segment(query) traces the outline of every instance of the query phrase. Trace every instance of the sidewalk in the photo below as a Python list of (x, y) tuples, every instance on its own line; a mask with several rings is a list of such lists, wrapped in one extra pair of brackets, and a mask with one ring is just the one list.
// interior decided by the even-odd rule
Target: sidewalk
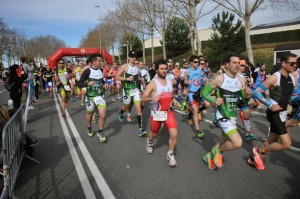
[(25, 158), (23, 161), (15, 187), (15, 196), (19, 198), (47, 198), (51, 199), (56, 198), (84, 198), (83, 192), (66, 142), (57, 113), (54, 100), (50, 100), (47, 94), (42, 94), (40, 100), (33, 105), (35, 109), (29, 110), (29, 118), (32, 121), (28, 123), (26, 131), (29, 137), (38, 139), (38, 145), (33, 146), (34, 150), (32, 157), (41, 162), (37, 164)]

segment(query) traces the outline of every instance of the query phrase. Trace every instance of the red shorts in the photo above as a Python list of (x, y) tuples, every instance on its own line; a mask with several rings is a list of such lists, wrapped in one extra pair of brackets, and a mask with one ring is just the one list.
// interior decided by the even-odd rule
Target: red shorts
[[(177, 124), (175, 116), (173, 111), (169, 110), (171, 111), (168, 111), (167, 116), (167, 120), (165, 121), (164, 122), (166, 126), (168, 130), (172, 128), (177, 128)], [(157, 134), (159, 131), (161, 127), (161, 125), (163, 122), (159, 121), (155, 121), (153, 120), (153, 116), (150, 117), (150, 121), (151, 131), (155, 134)]]

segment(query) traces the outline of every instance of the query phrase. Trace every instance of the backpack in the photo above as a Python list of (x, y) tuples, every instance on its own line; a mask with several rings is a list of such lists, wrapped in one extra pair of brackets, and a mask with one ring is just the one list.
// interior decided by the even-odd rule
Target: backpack
[(4, 85), (4, 87), (7, 91), (11, 91), (11, 89), (15, 82), (14, 81), (11, 85), (10, 82), (10, 77), (8, 76), (5, 80)]

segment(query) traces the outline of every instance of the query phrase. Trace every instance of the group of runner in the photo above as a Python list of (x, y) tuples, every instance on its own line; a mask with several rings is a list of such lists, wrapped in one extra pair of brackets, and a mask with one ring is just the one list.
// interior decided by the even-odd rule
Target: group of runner
[[(92, 55), (87, 61), (85, 67), (82, 61), (73, 69), (65, 65), (64, 60), (59, 60), (58, 65), (54, 73), (55, 85), (61, 97), (62, 116), (66, 118), (65, 109), (68, 103), (69, 94), (81, 95), (81, 104), (86, 107), (86, 123), (88, 136), (94, 136), (91, 123), (95, 118), (95, 111), (99, 114), (97, 135), (100, 141), (105, 143), (106, 139), (104, 128), (106, 116), (106, 103), (105, 92), (109, 90), (113, 101), (122, 98), (122, 105), (117, 113), (118, 119), (122, 124), (125, 120), (124, 115), (127, 111), (127, 121), (131, 121), (131, 108), (135, 108), (138, 124), (137, 132), (138, 136), (148, 135), (146, 142), (146, 149), (147, 153), (153, 153), (154, 147), (153, 141), (160, 131), (163, 123), (169, 131), (169, 148), (167, 155), (169, 166), (173, 167), (177, 165), (174, 154), (177, 138), (177, 124), (174, 112), (174, 106), (187, 111), (189, 115), (187, 120), (189, 125), (194, 125), (195, 131), (195, 136), (201, 139), (206, 135), (200, 130), (199, 121), (202, 117), (198, 115), (211, 105), (218, 107), (213, 117), (213, 123), (222, 130), (222, 138), (212, 149), (209, 153), (205, 154), (202, 159), (209, 169), (217, 169), (223, 166), (222, 152), (236, 149), (242, 146), (242, 139), (237, 130), (236, 120), (238, 107), (240, 111), (240, 115), (244, 125), (246, 140), (252, 140), (256, 138), (250, 131), (251, 126), (250, 121), (251, 112), (261, 103), (265, 104), (268, 108), (267, 117), (270, 123), (270, 131), (268, 140), (260, 147), (254, 147), (247, 162), (260, 170), (264, 170), (263, 158), (267, 152), (287, 149), (292, 145), (287, 128), (298, 125), (300, 118), (299, 98), (300, 94), (299, 70), (296, 71), (296, 54), (283, 54), (281, 70), (266, 79), (265, 70), (265, 65), (261, 64), (258, 70), (251, 75), (255, 78), (252, 84), (249, 73), (244, 72), (248, 62), (237, 55), (228, 56), (224, 63), (223, 70), (211, 79), (207, 60), (200, 56), (192, 55), (188, 61), (184, 61), (182, 68), (177, 61), (174, 68), (172, 59), (156, 61), (149, 71), (145, 67), (145, 63), (137, 61), (137, 54), (131, 50), (128, 55), (128, 63), (120, 66), (115, 63), (109, 67), (105, 67), (101, 55)], [(150, 130), (148, 134), (143, 127), (142, 120), (143, 110), (147, 102), (151, 102)], [(295, 108), (295, 115), (285, 123), (287, 106), (290, 101), (290, 96)], [(43, 75), (52, 99), (51, 72), (49, 68)], [(263, 94), (267, 88), (270, 93), (270, 102)], [(186, 99), (183, 99), (183, 94), (186, 94)], [(253, 98), (252, 103), (248, 101)], [(153, 70), (157, 72), (153, 75)]]

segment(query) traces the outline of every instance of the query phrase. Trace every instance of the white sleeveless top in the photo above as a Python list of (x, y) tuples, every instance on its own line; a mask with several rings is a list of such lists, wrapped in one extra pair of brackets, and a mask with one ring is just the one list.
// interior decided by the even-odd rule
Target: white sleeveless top
[(130, 66), (128, 63), (128, 69), (126, 73), (135, 76), (133, 75), (137, 75), (139, 72), (138, 68), (133, 66)]
[(157, 102), (153, 102), (152, 105), (152, 110), (159, 111), (168, 111), (170, 108), (172, 104), (173, 97), (172, 96), (172, 92), (173, 88), (172, 84), (170, 80), (166, 79), (167, 84), (166, 85), (162, 85), (155, 77), (152, 81), (154, 81), (156, 85), (156, 93), (153, 95), (156, 96), (160, 95), (160, 100)]
[(223, 82), (220, 87), (221, 88), (228, 91), (232, 92), (236, 92), (241, 90), (242, 89), (242, 85), (237, 75), (235, 76), (237, 77), (232, 78), (228, 76), (228, 75), (224, 73), (224, 75), (223, 73), (224, 78)]

